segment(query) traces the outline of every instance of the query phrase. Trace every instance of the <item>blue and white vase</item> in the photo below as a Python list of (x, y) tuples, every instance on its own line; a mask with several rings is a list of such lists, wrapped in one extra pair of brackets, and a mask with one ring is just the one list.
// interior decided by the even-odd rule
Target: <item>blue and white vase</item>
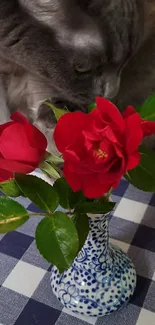
[(69, 269), (60, 275), (56, 267), (52, 269), (51, 283), (54, 294), (62, 304), (73, 312), (87, 316), (102, 316), (107, 315), (119, 309), (130, 300), (134, 292), (136, 285), (136, 274), (135, 269), (132, 263), (125, 253), (120, 249), (109, 244), (109, 234), (108, 230), (109, 224), (109, 215), (103, 216), (90, 217), (90, 231), (84, 246)]

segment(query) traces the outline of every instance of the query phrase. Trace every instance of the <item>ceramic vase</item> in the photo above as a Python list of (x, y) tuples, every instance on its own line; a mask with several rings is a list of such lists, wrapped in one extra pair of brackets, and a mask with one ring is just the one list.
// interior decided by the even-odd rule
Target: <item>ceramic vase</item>
[(133, 294), (136, 286), (136, 274), (134, 266), (126, 254), (120, 249), (114, 246), (109, 243), (109, 215), (102, 216), (98, 215), (89, 218), (90, 226), (90, 231), (84, 246), (75, 259), (71, 267), (66, 271), (60, 275), (56, 267), (52, 268), (51, 284), (54, 294), (62, 304), (73, 312), (87, 316), (96, 316), (98, 317), (110, 314), (119, 309), (129, 301)]

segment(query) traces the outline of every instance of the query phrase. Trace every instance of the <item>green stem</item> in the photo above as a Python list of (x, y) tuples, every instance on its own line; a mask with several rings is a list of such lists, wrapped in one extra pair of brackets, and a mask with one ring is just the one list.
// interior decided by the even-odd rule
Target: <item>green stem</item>
[(41, 213), (31, 213), (30, 212), (29, 217), (37, 217), (40, 216), (38, 217), (43, 216), (51, 216), (53, 213), (48, 214), (50, 213), (45, 213), (39, 212)]
[(51, 108), (55, 110), (57, 107), (55, 107), (50, 101), (50, 103), (46, 101), (43, 103), (45, 104)]
[[(41, 213), (31, 213), (27, 215), (30, 217), (43, 217), (41, 216), (49, 217), (53, 215), (55, 213), (53, 212), (49, 213), (45, 213), (39, 212)], [(69, 211), (66, 211), (66, 214), (71, 215), (73, 215), (73, 212)]]
[(65, 108), (64, 106), (65, 110), (55, 106), (55, 105), (50, 102), (46, 101), (43, 103), (45, 104), (54, 110), (58, 109), (64, 111), (65, 112), (69, 112), (68, 108), (65, 106)]
[(111, 196), (113, 189), (112, 187), (107, 194), (106, 197), (107, 200), (109, 200), (110, 196)]
[(108, 195), (105, 195), (96, 200), (94, 201), (98, 203), (103, 203), (108, 202), (110, 197), (113, 190), (113, 188), (111, 188), (107, 194)]

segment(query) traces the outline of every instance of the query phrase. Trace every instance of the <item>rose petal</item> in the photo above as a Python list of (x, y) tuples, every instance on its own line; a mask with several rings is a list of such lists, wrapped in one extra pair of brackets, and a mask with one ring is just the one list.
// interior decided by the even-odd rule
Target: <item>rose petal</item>
[(16, 112), (11, 115), (11, 119), (16, 122), (18, 122), (17, 124), (21, 123), (24, 128), (26, 136), (27, 136), (28, 142), (32, 147), (44, 150), (47, 148), (47, 140), (43, 133), (34, 126), (28, 121), (24, 115), (19, 112)]
[(99, 110), (102, 116), (103, 120), (111, 124), (111, 122), (113, 126), (116, 126), (120, 133), (124, 131), (124, 122), (123, 118), (121, 114), (117, 108), (113, 103), (106, 99), (101, 97), (97, 97), (96, 100), (97, 107)]
[(111, 184), (115, 183), (115, 181), (123, 176), (125, 172), (124, 160), (123, 159), (121, 160), (116, 160), (116, 162), (115, 162), (110, 166), (112, 167), (108, 169), (108, 163), (107, 165), (107, 169), (105, 169), (102, 171), (101, 171), (100, 175), (104, 180), (107, 183), (111, 183)]
[(140, 162), (141, 157), (139, 152), (137, 152), (134, 154), (129, 156), (128, 159), (126, 170), (126, 171), (129, 170), (136, 168), (138, 166)]
[(27, 164), (22, 163), (10, 160), (6, 160), (2, 158), (0, 158), (0, 169), (3, 169), (12, 173), (22, 173), (26, 174), (31, 172), (38, 166), (31, 166)]
[(117, 179), (116, 179), (114, 183), (113, 183), (111, 187), (114, 189), (116, 189), (119, 185), (121, 181), (121, 177)]
[(72, 150), (66, 150), (63, 155), (63, 157), (65, 161), (69, 161), (73, 163), (76, 162), (74, 163), (79, 163), (80, 161), (80, 159), (76, 153)]
[(15, 113), (12, 113), (10, 117), (13, 121), (22, 123), (26, 123), (28, 121), (24, 115), (22, 113), (18, 112), (13, 112)]
[(25, 130), (28, 140), (28, 141), (31, 146), (31, 147), (43, 150), (44, 151), (46, 150), (47, 146), (47, 140), (43, 133), (34, 126), (32, 125), (27, 121), (28, 122), (24, 124)]
[(63, 153), (66, 148), (71, 145), (76, 141), (78, 136), (80, 135), (85, 124), (87, 123), (89, 114), (87, 115), (81, 112), (75, 112), (73, 113), (67, 113), (62, 116), (59, 120), (56, 126), (54, 133), (54, 140), (59, 151)]
[(101, 140), (101, 135), (97, 133), (99, 132), (95, 133), (94, 127), (93, 129), (93, 126), (91, 131), (87, 130), (83, 130), (82, 133), (83, 134), (85, 139), (89, 141), (97, 141)]
[[(81, 188), (84, 194), (87, 198), (93, 199), (101, 197), (103, 195), (109, 191), (111, 187), (111, 184), (103, 181), (105, 180), (100, 177), (102, 177), (101, 175), (99, 176), (100, 180), (99, 182), (98, 175), (94, 174), (90, 174), (89, 176), (84, 179), (83, 180), (82, 188)], [(102, 179), (102, 183), (101, 181)]]
[(12, 178), (13, 178), (13, 173), (10, 172), (3, 169), (0, 169), (0, 182), (3, 182), (8, 180)]
[(20, 153), (20, 149), (22, 152), (23, 147), (28, 147), (29, 145), (25, 132), (25, 131), (22, 125), (17, 123), (13, 123), (13, 124), (6, 128), (3, 132), (0, 138), (0, 150), (3, 154), (3, 151), (6, 151), (6, 156), (7, 154), (12, 156), (14, 153), (14, 151)]
[(144, 138), (146, 136), (149, 136), (155, 134), (155, 122), (142, 120), (141, 122), (142, 126), (143, 134)]
[(126, 130), (126, 149), (128, 154), (131, 154), (138, 150), (138, 148), (142, 140), (143, 136), (143, 134), (141, 124), (141, 119), (139, 114), (138, 113), (134, 113), (127, 118), (125, 120)]
[(119, 143), (119, 142), (116, 136), (110, 126), (107, 126), (104, 131), (107, 138), (113, 143)]
[(72, 173), (70, 170), (69, 165), (66, 161), (64, 164), (64, 168), (63, 170), (64, 176), (68, 183), (72, 189), (72, 190), (76, 192), (80, 190), (81, 188), (81, 183), (80, 178), (78, 174), (74, 172)]
[(40, 160), (41, 160), (43, 155), (44, 155), (44, 152), (39, 149), (33, 148), (30, 145), (27, 138), (26, 133), (22, 125), (17, 123), (14, 123), (5, 129), (2, 134), (0, 138), (0, 150), (4, 157), (7, 159), (15, 160), (24, 162), (28, 162), (28, 164), (39, 164)]
[(6, 123), (5, 123), (1, 125), (0, 126), (0, 136), (4, 130), (8, 127), (9, 127), (14, 123), (12, 122), (8, 122)]
[(125, 119), (126, 118), (131, 115), (135, 113), (136, 112), (133, 106), (128, 106), (125, 110), (122, 115)]

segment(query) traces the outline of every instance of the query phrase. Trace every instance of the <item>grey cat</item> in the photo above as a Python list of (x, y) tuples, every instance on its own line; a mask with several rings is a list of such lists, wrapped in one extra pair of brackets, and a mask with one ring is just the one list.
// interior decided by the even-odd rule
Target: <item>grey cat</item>
[(41, 104), (48, 98), (59, 107), (67, 106), (71, 110), (86, 110), (89, 103), (93, 102), (97, 95), (104, 96), (113, 100), (122, 111), (126, 105), (140, 105), (155, 89), (155, 33), (154, 29), (155, 15), (155, 6), (153, 0), (8, 0), (0, 0), (0, 124), (9, 119), (10, 112), (20, 109), (27, 117), (45, 133), (49, 140), (50, 150), (53, 150), (51, 137), (55, 123), (52, 113), (49, 108)]

